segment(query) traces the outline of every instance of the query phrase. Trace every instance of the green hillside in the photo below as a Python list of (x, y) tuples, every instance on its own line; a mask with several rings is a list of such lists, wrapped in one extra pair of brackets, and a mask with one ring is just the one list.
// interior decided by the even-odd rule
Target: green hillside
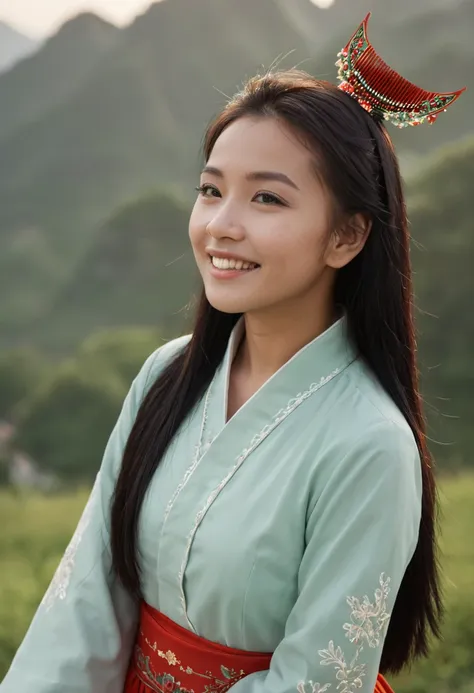
[(474, 178), (474, 137), (454, 147), (443, 150), (426, 161), (423, 171), (409, 185), (409, 205), (412, 230), (415, 241), (413, 249), (413, 261), (416, 273), (417, 304), (420, 310), (418, 318), (421, 334), (420, 341), (425, 393), (429, 404), (432, 436), (445, 445), (432, 445), (438, 456), (458, 464), (464, 463), (473, 464), (474, 429), (472, 425), (472, 394), (474, 390), (474, 370), (472, 366), (472, 356), (474, 345), (474, 321), (471, 304), (474, 293), (474, 276), (472, 270), (472, 259), (474, 255), (474, 224), (471, 211), (472, 185)]
[(158, 325), (171, 333), (182, 326), (186, 316), (186, 307), (196, 284), (197, 272), (188, 239), (189, 206), (167, 193), (149, 194), (122, 208), (101, 227), (93, 244), (81, 263), (71, 282), (66, 286), (50, 312), (35, 325), (30, 327), (30, 335), (37, 344), (44, 344), (48, 351), (73, 349), (85, 336), (97, 329), (125, 325)]

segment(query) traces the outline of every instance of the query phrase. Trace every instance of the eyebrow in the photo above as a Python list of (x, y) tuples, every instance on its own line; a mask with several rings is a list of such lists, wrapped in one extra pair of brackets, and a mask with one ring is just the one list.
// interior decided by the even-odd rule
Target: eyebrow
[[(299, 190), (298, 186), (287, 176), (282, 173), (274, 171), (256, 171), (247, 174), (245, 177), (247, 181), (278, 181), (284, 183), (297, 190)], [(223, 172), (218, 168), (210, 166), (205, 166), (202, 172), (214, 175), (220, 178), (224, 178)]]

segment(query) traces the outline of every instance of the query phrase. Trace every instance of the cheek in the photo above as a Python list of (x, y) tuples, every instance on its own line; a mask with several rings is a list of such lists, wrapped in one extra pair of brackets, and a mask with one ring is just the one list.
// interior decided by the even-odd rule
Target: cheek
[(199, 209), (197, 205), (195, 205), (191, 214), (189, 222), (189, 227), (188, 231), (191, 244), (195, 251), (200, 249), (205, 244), (206, 232), (206, 224), (201, 213), (199, 213)]
[(297, 223), (291, 224), (282, 229), (265, 239), (265, 253), (271, 261), (272, 270), (286, 274), (303, 273), (305, 276), (318, 271), (324, 263), (326, 243), (324, 231), (312, 225), (302, 229)]

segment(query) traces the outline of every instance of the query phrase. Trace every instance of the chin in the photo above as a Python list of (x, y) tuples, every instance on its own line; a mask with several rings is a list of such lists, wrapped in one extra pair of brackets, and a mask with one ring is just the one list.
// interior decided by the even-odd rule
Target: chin
[(243, 314), (258, 307), (254, 305), (250, 299), (246, 299), (238, 296), (224, 295), (220, 292), (206, 290), (206, 295), (207, 299), (213, 308), (223, 313), (230, 314)]
[(247, 312), (248, 308), (243, 303), (235, 301), (216, 300), (212, 300), (208, 298), (209, 302), (213, 308), (220, 312), (228, 314), (242, 314)]

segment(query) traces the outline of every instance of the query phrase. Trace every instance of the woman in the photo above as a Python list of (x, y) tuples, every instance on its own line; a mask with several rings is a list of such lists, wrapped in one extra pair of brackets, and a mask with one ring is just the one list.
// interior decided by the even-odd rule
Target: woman
[[(147, 693), (151, 691), (260, 693), (390, 691), (382, 674), (398, 672), (415, 657), (426, 655), (429, 632), (438, 635), (441, 602), (435, 554), (435, 484), (425, 437), (416, 371), (407, 222), (397, 159), (379, 115), (405, 123), (404, 112), (364, 85), (352, 69), (371, 56), (364, 22), (341, 54), (342, 89), (300, 73), (271, 74), (251, 80), (210, 127), (205, 142), (205, 163), (190, 224), (190, 239), (205, 288), (192, 335), (171, 342), (153, 353), (134, 382), (108, 444), (97, 481), (72, 542), (1, 687), (1, 693)], [(431, 116), (446, 105), (434, 100), (426, 111), (411, 112), (411, 120)]]

